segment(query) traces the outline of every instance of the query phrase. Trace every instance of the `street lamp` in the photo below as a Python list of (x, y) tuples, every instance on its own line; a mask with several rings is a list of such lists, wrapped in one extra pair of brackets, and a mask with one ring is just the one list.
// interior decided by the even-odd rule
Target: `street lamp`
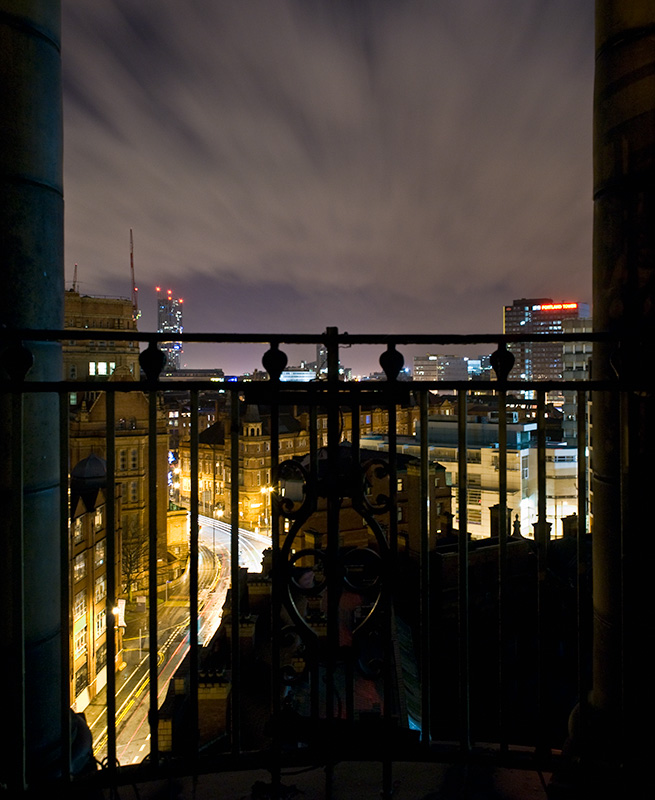
[[(216, 569), (215, 537), (216, 527), (214, 522), (212, 525), (212, 548), (214, 565)], [(220, 520), (224, 515), (224, 509), (220, 508), (215, 510), (215, 515), (216, 519)]]
[(270, 495), (273, 490), (273, 486), (261, 486), (261, 492), (264, 496), (264, 527), (268, 529), (270, 534), (269, 517), (269, 513)]

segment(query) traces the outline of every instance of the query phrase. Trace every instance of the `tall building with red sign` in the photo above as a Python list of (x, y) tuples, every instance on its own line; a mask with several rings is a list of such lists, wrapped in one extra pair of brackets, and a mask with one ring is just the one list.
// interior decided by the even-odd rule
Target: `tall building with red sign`
[[(537, 334), (548, 334), (555, 336), (562, 333), (564, 320), (590, 318), (589, 304), (571, 301), (563, 302), (555, 302), (550, 298), (521, 298), (504, 307), (504, 333), (509, 334), (532, 335)], [(510, 343), (509, 348), (515, 357), (515, 364), (509, 378), (546, 380), (562, 378), (563, 368), (563, 343), (549, 337), (548, 341)]]

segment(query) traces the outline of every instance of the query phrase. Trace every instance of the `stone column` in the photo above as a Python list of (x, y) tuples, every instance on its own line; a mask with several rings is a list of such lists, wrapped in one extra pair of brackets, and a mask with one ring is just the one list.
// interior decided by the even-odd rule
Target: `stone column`
[[(3, 649), (3, 727), (7, 740), (0, 753), (0, 781), (19, 793), (23, 785), (55, 774), (60, 767), (62, 702), (61, 656), (62, 636), (60, 602), (60, 576), (59, 507), (60, 483), (57, 397), (34, 394), (25, 396), (22, 429), (15, 402), (4, 385), (0, 401), (2, 532), (0, 540), (0, 637)], [(63, 327), (63, 227), (60, 9), (58, 0), (0, 0), (0, 269), (2, 277), (2, 326), (11, 329), (42, 329)], [(61, 363), (59, 343), (23, 342), (35, 360), (26, 380), (33, 381), (60, 379)], [(11, 444), (23, 430), (22, 462)], [(7, 350), (0, 355), (0, 370), (7, 367)]]
[[(652, 391), (638, 391), (633, 385), (620, 398), (597, 394), (593, 397), (592, 442), (594, 629), (592, 715), (585, 739), (593, 743), (592, 761), (623, 768), (624, 776), (633, 777), (647, 768), (654, 741), (655, 684), (650, 654), (655, 643), (652, 592), (655, 538), (652, 496), (655, 483), (655, 405)], [(595, 346), (592, 378), (613, 379), (617, 371), (626, 382), (639, 381), (644, 389), (652, 379), (655, 329), (655, 4), (650, 0), (596, 0), (596, 64), (594, 120), (594, 330), (610, 332), (629, 340), (619, 350), (609, 343)]]

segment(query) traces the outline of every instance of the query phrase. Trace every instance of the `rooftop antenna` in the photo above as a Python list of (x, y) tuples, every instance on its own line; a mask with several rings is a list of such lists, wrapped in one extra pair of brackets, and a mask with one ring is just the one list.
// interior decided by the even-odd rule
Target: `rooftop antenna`
[(74, 268), (74, 276), (73, 280), (72, 289), (73, 293), (78, 291), (78, 265), (79, 264), (75, 263)]
[(131, 275), (132, 293), (131, 297), (132, 301), (132, 316), (134, 321), (138, 320), (140, 313), (138, 306), (137, 297), (138, 289), (135, 284), (134, 258), (133, 239), (133, 232), (130, 228), (130, 263)]

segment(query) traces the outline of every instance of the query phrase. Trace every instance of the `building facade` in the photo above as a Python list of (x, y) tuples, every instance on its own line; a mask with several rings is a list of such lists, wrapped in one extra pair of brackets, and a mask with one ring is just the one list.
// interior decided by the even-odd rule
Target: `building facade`
[(469, 376), (468, 361), (466, 357), (452, 355), (429, 354), (422, 356), (415, 356), (413, 366), (413, 380), (431, 381), (468, 380)]
[[(94, 454), (77, 463), (72, 470), (69, 557), (69, 587), (71, 601), (70, 614), (70, 697), (73, 708), (78, 712), (82, 711), (107, 682), (107, 613), (108, 572), (113, 568), (108, 560), (106, 498), (106, 463)], [(121, 555), (121, 492), (117, 491), (115, 502), (115, 518), (118, 526), (114, 529), (115, 557), (113, 566), (115, 586), (119, 586)], [(115, 669), (119, 669), (122, 662), (122, 629), (116, 624)]]
[[(117, 394), (115, 405), (115, 443), (116, 453), (115, 476), (122, 495), (122, 504), (120, 525), (123, 533), (121, 590), (131, 595), (132, 590), (143, 587), (146, 573), (148, 550), (149, 514), (149, 482), (150, 476), (148, 422), (149, 404), (145, 395), (135, 392)], [(93, 454), (106, 459), (106, 399), (104, 393), (99, 393), (92, 403), (83, 405), (73, 416), (70, 423), (70, 445), (71, 463), (75, 463)], [(162, 564), (166, 565), (166, 519), (168, 504), (168, 438), (164, 411), (160, 409), (157, 415), (156, 470), (155, 480), (157, 491), (157, 554)], [(118, 379), (115, 374), (110, 380)]]
[[(588, 380), (590, 376), (590, 371), (592, 351), (592, 344), (588, 342), (566, 342), (563, 346), (563, 377), (567, 380)], [(578, 412), (576, 392), (571, 391), (563, 391), (563, 436), (564, 442), (573, 447), (577, 445), (577, 426)], [(592, 320), (588, 318), (566, 319), (563, 324), (563, 332), (584, 335), (592, 332)]]
[[(589, 318), (589, 307), (587, 303), (571, 302), (555, 302), (550, 298), (521, 298), (504, 307), (504, 333), (520, 335), (548, 334), (555, 335), (562, 332), (565, 320)], [(510, 374), (511, 378), (531, 380), (554, 380), (561, 379), (563, 375), (563, 342), (556, 341), (510, 343), (509, 348), (515, 358), (514, 366)]]
[[(475, 539), (486, 538), (493, 534), (493, 509), (499, 502), (500, 456), (498, 446), (498, 423), (496, 414), (489, 412), (485, 418), (478, 413), (467, 422), (467, 509), (467, 525), (470, 536)], [(520, 533), (526, 537), (533, 537), (533, 526), (538, 517), (537, 500), (537, 448), (535, 438), (537, 423), (527, 421), (519, 422), (517, 412), (509, 412), (507, 427), (507, 506), (514, 521), (518, 521)], [(551, 525), (551, 535), (556, 538), (563, 534), (563, 519), (574, 513), (577, 501), (577, 450), (560, 442), (548, 441), (546, 447), (546, 489), (547, 501), (546, 516)], [(429, 458), (445, 467), (446, 485), (452, 486), (454, 523), (455, 529), (460, 526), (458, 484), (459, 472), (457, 415), (452, 414), (430, 415), (428, 423)], [(419, 456), (419, 446), (416, 437), (398, 437), (398, 449), (401, 454)], [(362, 445), (384, 451), (388, 448), (388, 437), (381, 434), (371, 434), (362, 436)]]
[[(127, 372), (132, 380), (139, 380), (139, 346), (137, 341), (117, 341), (95, 340), (90, 335), (88, 339), (68, 339), (63, 342), (64, 375), (67, 380), (106, 380), (117, 368)], [(73, 290), (67, 290), (64, 295), (64, 325), (67, 330), (89, 331), (130, 331), (137, 332), (136, 322), (133, 318), (132, 302), (126, 298), (98, 297), (83, 295)]]

